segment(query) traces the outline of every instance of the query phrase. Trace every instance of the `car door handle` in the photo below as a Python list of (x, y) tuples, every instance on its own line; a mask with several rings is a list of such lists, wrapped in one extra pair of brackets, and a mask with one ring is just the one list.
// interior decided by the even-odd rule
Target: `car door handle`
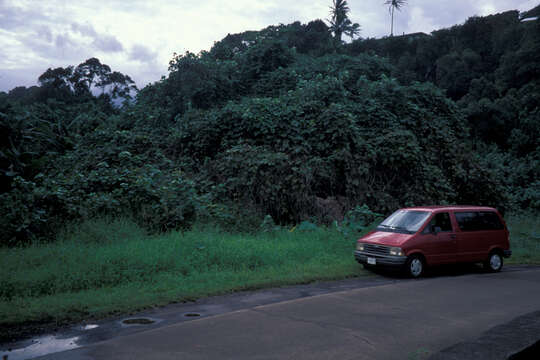
[(451, 234), (450, 237), (452, 239), (456, 239), (456, 235), (455, 234)]

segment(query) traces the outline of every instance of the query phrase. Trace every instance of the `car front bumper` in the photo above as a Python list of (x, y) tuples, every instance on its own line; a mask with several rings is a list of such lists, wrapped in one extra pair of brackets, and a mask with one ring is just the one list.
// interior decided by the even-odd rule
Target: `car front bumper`
[[(363, 251), (356, 250), (354, 253), (356, 260), (361, 264), (373, 266), (390, 267), (398, 268), (404, 266), (407, 260), (407, 256), (398, 256), (386, 255), (374, 254)], [(368, 264), (368, 257), (376, 260), (376, 265)]]

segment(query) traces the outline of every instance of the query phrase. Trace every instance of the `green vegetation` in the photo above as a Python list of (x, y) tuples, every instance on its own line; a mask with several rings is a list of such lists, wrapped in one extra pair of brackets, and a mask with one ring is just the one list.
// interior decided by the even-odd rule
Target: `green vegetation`
[(335, 26), (348, 33), (348, 3), (336, 0), (333, 12), (337, 25), (329, 27), (321, 20), (268, 27), (262, 30), (230, 35), (215, 44), (209, 52), (178, 54), (169, 62), (169, 76), (140, 90), (132, 101), (127, 100), (136, 93), (131, 79), (93, 58), (75, 67), (48, 69), (39, 79), (41, 87), (19, 88), (0, 95), (0, 238), (1, 245), (14, 246), (45, 238), (52, 239), (66, 221), (83, 221), (102, 216), (129, 216), (150, 232), (190, 228), (194, 222), (213, 222), (229, 230), (250, 230), (249, 224), (237, 222), (239, 218), (251, 218), (255, 227), (266, 214), (277, 223), (292, 226), (305, 220), (328, 224), (359, 204), (386, 215), (400, 206), (461, 203), (495, 206), (502, 211), (540, 210), (539, 79), (540, 22), (521, 22), (518, 12), (470, 18), (465, 24), (427, 34), (356, 40), (349, 44), (338, 41)]
[(141, 309), (145, 307), (234, 291), (342, 278), (361, 275), (363, 271), (353, 259), (354, 236), (344, 237), (343, 228), (308, 226), (298, 227), (292, 232), (288, 228), (264, 227), (256, 235), (225, 233), (215, 228), (196, 228), (182, 233), (175, 231), (159, 235), (146, 235), (144, 230), (128, 219), (88, 221), (68, 232), (63, 232), (55, 243), (37, 243), (27, 247), (0, 250), (3, 270), (0, 274), (0, 328), (6, 335), (17, 330), (17, 326), (29, 322), (50, 322), (63, 323)]
[(507, 223), (510, 233), (511, 248), (513, 252), (512, 257), (506, 262), (513, 264), (540, 264), (540, 217), (533, 215), (521, 214), (519, 215), (512, 215), (507, 219)]
[[(506, 213), (529, 213), (530, 217), (511, 219), (514, 262), (539, 263), (538, 219), (540, 208), (540, 21), (519, 21), (526, 15), (513, 11), (485, 17), (472, 17), (462, 25), (427, 33), (341, 42), (341, 35), (357, 36), (360, 27), (349, 20), (347, 2), (334, 0), (330, 27), (320, 20), (268, 27), (261, 30), (228, 35), (207, 51), (173, 55), (167, 76), (137, 91), (131, 78), (92, 58), (76, 66), (46, 70), (39, 78), (40, 86), (16, 88), (0, 96), (0, 251), (2, 271), (0, 277), (2, 326), (28, 321), (67, 321), (240, 289), (352, 276), (361, 273), (351, 257), (352, 239), (379, 214), (385, 215), (402, 206), (458, 203), (493, 206)], [(391, 10), (400, 8), (405, 1), (388, 1)], [(79, 230), (67, 233), (66, 223)], [(102, 218), (131, 219), (103, 222)]]

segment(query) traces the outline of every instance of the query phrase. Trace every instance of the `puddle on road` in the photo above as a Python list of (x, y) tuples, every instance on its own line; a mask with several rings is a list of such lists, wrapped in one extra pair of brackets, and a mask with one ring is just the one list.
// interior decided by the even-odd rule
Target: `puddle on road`
[(89, 325), (85, 325), (81, 327), (81, 330), (86, 331), (86, 330), (90, 330), (94, 329), (98, 327), (98, 325), (92, 324), (87, 324)]
[(32, 340), (31, 344), (25, 347), (16, 349), (4, 349), (0, 350), (0, 356), (4, 359), (6, 355), (8, 360), (23, 360), (58, 352), (73, 349), (80, 347), (77, 343), (79, 337), (63, 338), (57, 338), (54, 336), (45, 336)]

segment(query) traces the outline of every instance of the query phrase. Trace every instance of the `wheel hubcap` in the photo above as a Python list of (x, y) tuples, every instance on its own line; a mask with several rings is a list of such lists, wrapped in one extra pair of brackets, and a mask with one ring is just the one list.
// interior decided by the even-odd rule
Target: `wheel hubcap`
[(495, 254), (491, 256), (490, 261), (490, 265), (493, 270), (497, 270), (500, 268), (501, 264), (501, 259), (499, 255), (497, 254)]
[(422, 262), (418, 259), (416, 258), (411, 261), (410, 269), (413, 276), (419, 276), (422, 271)]

